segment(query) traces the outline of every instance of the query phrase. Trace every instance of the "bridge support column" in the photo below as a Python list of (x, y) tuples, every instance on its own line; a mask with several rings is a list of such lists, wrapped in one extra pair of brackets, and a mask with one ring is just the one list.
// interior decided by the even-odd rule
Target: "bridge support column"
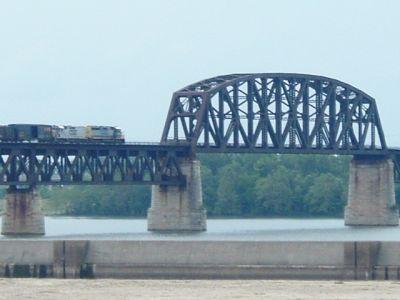
[(206, 230), (206, 212), (203, 206), (201, 181), (200, 164), (199, 160), (189, 159), (184, 159), (180, 165), (183, 174), (186, 175), (186, 186), (182, 187), (168, 186), (152, 186), (152, 196), (151, 207), (148, 211), (148, 230), (153, 231), (202, 231)]
[(10, 187), (6, 193), (4, 207), (4, 212), (2, 218), (2, 235), (44, 235), (45, 231), (44, 224), (44, 215), (41, 208), (41, 199), (35, 188), (23, 189), (18, 189), (15, 187)]
[(396, 205), (395, 198), (393, 163), (391, 159), (387, 158), (378, 158), (354, 157), (350, 163), (349, 174), (349, 180), (348, 203), (345, 209), (345, 225), (355, 226), (359, 225), (374, 226), (394, 226), (399, 224), (399, 213)]

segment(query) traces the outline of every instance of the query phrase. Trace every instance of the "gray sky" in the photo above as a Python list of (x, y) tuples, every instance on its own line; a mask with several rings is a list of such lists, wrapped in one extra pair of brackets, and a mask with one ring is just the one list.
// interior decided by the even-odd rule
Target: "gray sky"
[(160, 138), (172, 92), (190, 83), (213, 76), (231, 73), (260, 72), (285, 72), (308, 73), (328, 76), (350, 83), (376, 98), (388, 144), (392, 146), (400, 146), (400, 94), (398, 90), (400, 83), (400, 1), (336, 1), (196, 0), (88, 1), (53, 1), (14, 1), (0, 0), (0, 82), (1, 124), (22, 122), (33, 123), (84, 125), (90, 124), (117, 125), (123, 128), (129, 141), (156, 141)]

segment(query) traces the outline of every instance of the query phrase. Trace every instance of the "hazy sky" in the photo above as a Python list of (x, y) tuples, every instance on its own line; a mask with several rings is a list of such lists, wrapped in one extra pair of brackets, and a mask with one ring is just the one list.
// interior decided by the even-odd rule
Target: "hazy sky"
[(14, 1), (0, 0), (0, 82), (1, 124), (22, 122), (26, 123), (118, 125), (124, 129), (129, 141), (156, 141), (160, 138), (172, 92), (197, 80), (223, 74), (254, 72), (292, 72), (325, 75), (350, 83), (376, 98), (388, 143), (392, 146), (400, 146), (400, 1), (331, 1), (201, 0), (81, 1), (37, 1)]

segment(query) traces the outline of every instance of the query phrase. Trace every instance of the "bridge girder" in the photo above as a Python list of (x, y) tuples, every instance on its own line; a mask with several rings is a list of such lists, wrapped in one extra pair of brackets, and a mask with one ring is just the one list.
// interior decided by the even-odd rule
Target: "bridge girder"
[(168, 147), (157, 145), (134, 145), (76, 144), (24, 143), (2, 143), (0, 149), (0, 185), (21, 186), (52, 185), (98, 185), (102, 184), (111, 185), (142, 184), (175, 185), (185, 185), (185, 177), (181, 171), (179, 159), (188, 155), (186, 147)]
[(300, 74), (272, 73), (260, 74), (234, 74), (215, 77), (192, 84), (178, 91), (173, 94), (161, 141), (164, 144), (189, 144), (194, 151), (209, 152), (257, 152), (290, 153), (292, 149), (297, 153), (311, 153), (318, 152), (343, 153), (352, 154), (354, 150), (359, 154), (383, 151), (387, 149), (385, 138), (375, 100), (364, 92), (350, 85), (334, 79), (320, 76)]

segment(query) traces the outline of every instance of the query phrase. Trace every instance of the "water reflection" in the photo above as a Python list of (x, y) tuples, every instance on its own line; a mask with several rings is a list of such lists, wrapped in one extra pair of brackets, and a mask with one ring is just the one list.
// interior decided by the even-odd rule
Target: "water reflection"
[(400, 241), (400, 227), (345, 227), (343, 219), (216, 219), (209, 219), (207, 224), (209, 229), (205, 232), (189, 233), (156, 233), (147, 231), (147, 223), (145, 219), (121, 219), (99, 218), (53, 217), (46, 217), (46, 235), (44, 239), (116, 239), (139, 240), (227, 240), (294, 241), (298, 240), (304, 241), (369, 240), (392, 241)]

